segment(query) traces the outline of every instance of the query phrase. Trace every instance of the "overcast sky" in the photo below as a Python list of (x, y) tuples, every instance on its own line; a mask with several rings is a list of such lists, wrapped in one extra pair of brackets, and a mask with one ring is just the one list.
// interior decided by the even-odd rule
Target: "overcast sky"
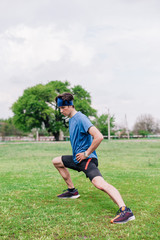
[(109, 109), (111, 114), (115, 116), (116, 123), (120, 124), (125, 122), (125, 114), (127, 117), (128, 125), (131, 129), (138, 116), (145, 114), (151, 114), (156, 120), (160, 120), (160, 0), (50, 0), (0, 0), (0, 118), (7, 118), (13, 115), (10, 109), (12, 105), (23, 93), (24, 89), (35, 85), (39, 83), (45, 84), (52, 80), (59, 80), (63, 81), (68, 80), (72, 86), (80, 84), (84, 88), (91, 94), (92, 100), (92, 106), (97, 109), (99, 114), (106, 113)]

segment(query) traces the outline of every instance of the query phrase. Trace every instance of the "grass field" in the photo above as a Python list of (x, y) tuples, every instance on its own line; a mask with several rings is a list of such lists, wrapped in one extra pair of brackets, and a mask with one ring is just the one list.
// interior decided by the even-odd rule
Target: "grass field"
[(110, 224), (110, 220), (114, 217), (118, 208), (105, 193), (101, 192), (93, 186), (83, 173), (78, 173), (71, 170), (72, 179), (81, 196), (79, 199), (67, 200), (58, 199), (56, 195), (66, 189), (66, 185), (56, 169), (52, 165), (51, 158), (64, 154), (71, 154), (70, 142), (60, 143), (8, 143), (0, 144), (0, 239), (35, 239), (56, 239), (54, 240), (65, 239), (73, 240), (80, 239), (95, 239), (99, 240), (108, 239), (110, 240), (115, 239), (160, 239), (160, 145), (160, 141), (152, 141), (140, 142), (136, 141), (122, 142), (116, 140), (111, 142), (103, 141), (97, 150), (99, 158), (99, 168), (106, 181), (115, 186), (120, 192), (128, 207), (130, 207), (136, 216), (136, 220), (123, 224)]

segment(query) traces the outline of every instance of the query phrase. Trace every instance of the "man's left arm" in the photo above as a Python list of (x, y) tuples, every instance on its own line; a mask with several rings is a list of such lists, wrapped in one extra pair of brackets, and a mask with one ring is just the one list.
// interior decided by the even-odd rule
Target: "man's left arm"
[(89, 129), (89, 134), (93, 137), (93, 141), (90, 147), (85, 151), (86, 155), (86, 156), (85, 156), (84, 152), (82, 153), (78, 153), (76, 156), (77, 160), (80, 162), (85, 159), (87, 158), (85, 157), (88, 156), (99, 146), (99, 145), (103, 139), (103, 135), (101, 133), (95, 126), (91, 126)]

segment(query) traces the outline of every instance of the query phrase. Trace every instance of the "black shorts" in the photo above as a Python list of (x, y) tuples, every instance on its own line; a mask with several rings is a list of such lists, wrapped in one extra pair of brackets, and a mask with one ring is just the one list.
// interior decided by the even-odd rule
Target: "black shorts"
[(97, 176), (102, 176), (98, 168), (98, 160), (96, 158), (92, 158), (86, 159), (82, 161), (80, 162), (82, 163), (75, 164), (73, 160), (73, 156), (71, 155), (66, 155), (62, 156), (62, 161), (65, 167), (68, 168), (78, 171), (78, 172), (83, 171), (90, 180), (91, 182), (93, 178)]

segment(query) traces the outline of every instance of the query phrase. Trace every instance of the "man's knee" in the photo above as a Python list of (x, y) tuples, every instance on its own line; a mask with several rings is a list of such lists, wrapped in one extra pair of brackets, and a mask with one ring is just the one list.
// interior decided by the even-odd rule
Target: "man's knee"
[(97, 176), (92, 179), (92, 184), (97, 188), (100, 190), (104, 191), (105, 188), (108, 184), (103, 178), (102, 176)]
[(61, 157), (57, 157), (52, 160), (53, 165), (57, 168), (59, 167), (63, 167), (64, 166), (62, 161)]

